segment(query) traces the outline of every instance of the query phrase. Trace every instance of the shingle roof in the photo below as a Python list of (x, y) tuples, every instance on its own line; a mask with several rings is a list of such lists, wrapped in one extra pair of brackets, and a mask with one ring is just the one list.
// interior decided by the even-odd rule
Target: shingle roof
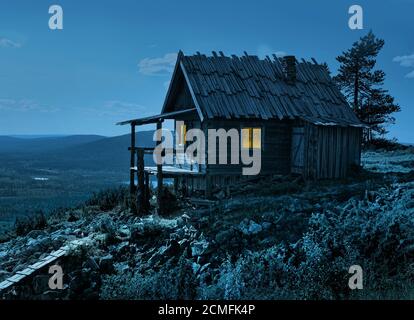
[(215, 53), (211, 56), (201, 55), (186, 56), (180, 52), (178, 61), (190, 86), (197, 104), (205, 118), (226, 118), (294, 119), (299, 118), (321, 124), (362, 125), (351, 109), (343, 96), (334, 84), (325, 67), (316, 63), (313, 58), (313, 63), (304, 61), (296, 62), (297, 78), (293, 84), (288, 82), (280, 59), (275, 56), (260, 60), (257, 56), (247, 55), (239, 57), (234, 55), (230, 57)]

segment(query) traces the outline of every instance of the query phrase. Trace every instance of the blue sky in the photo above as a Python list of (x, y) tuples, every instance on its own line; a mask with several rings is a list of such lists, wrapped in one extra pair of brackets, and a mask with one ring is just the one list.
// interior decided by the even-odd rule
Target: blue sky
[[(90, 134), (115, 135), (127, 133), (128, 128), (113, 125), (116, 121), (150, 115), (160, 111), (166, 92), (176, 52), (181, 49), (186, 53), (223, 51), (227, 54), (241, 54), (245, 51), (260, 55), (283, 52), (305, 58), (315, 57), (318, 62), (327, 62), (334, 74), (338, 65), (334, 58), (370, 29), (387, 42), (378, 59), (378, 64), (387, 74), (386, 86), (404, 110), (397, 115), (397, 124), (391, 127), (389, 136), (398, 138), (404, 142), (414, 142), (414, 132), (411, 127), (414, 118), (414, 28), (412, 20), (414, 0), (378, 1), (355, 1), (335, 0), (295, 1), (257, 0), (253, 1), (141, 0), (98, 1), (62, 0), (47, 1), (39, 0), (1, 0), (0, 5), (0, 135), (17, 134)], [(364, 30), (349, 30), (348, 25), (348, 8), (355, 3), (364, 8)], [(49, 7), (52, 3), (63, 7), (63, 30), (48, 29)]]

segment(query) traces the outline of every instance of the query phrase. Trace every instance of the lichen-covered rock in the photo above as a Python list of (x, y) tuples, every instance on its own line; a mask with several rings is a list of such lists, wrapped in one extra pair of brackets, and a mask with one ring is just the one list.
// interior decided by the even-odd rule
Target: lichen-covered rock
[(191, 245), (191, 252), (193, 257), (200, 256), (204, 254), (207, 250), (209, 246), (209, 242), (204, 239), (202, 239), (200, 240), (194, 241)]
[(255, 235), (259, 233), (263, 230), (263, 227), (259, 224), (253, 221), (254, 220), (250, 220), (244, 219), (239, 225), (239, 229), (243, 234), (248, 236), (253, 235)]

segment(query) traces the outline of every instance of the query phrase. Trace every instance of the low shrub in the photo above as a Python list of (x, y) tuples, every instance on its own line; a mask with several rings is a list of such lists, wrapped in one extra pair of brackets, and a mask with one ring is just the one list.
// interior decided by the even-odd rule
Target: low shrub
[(102, 210), (106, 211), (111, 210), (118, 206), (120, 206), (124, 208), (129, 207), (128, 203), (129, 193), (128, 188), (122, 186), (117, 188), (112, 188), (104, 190), (94, 193), (91, 197), (86, 203), (86, 205), (91, 206), (98, 206)]
[(48, 222), (46, 217), (43, 211), (39, 210), (41, 211), (38, 211), (33, 215), (25, 217), (18, 217), (15, 222), (14, 227), (15, 234), (18, 236), (22, 236), (27, 234), (28, 233), (33, 230), (40, 230), (44, 229), (48, 226)]
[(128, 272), (123, 274), (105, 276), (102, 284), (100, 296), (104, 300), (116, 299), (131, 300), (135, 299), (166, 300), (188, 300), (195, 299), (196, 295), (196, 290), (198, 283), (192, 269), (191, 261), (182, 256), (177, 263), (170, 261), (163, 265), (160, 270), (148, 270), (146, 274)]
[[(289, 244), (279, 244), (263, 251), (247, 252), (233, 263), (230, 258), (221, 265), (219, 279), (213, 284), (202, 288), (205, 296), (210, 299), (342, 299), (375, 298), (400, 299), (414, 296), (414, 274), (412, 267), (414, 260), (414, 239), (412, 231), (414, 227), (414, 211), (404, 207), (410, 196), (408, 193), (398, 201), (380, 207), (374, 203), (368, 203), (363, 200), (359, 201), (356, 207), (338, 212), (327, 211), (311, 216), (308, 230), (298, 242)], [(351, 265), (359, 265), (363, 268), (364, 290), (350, 290), (348, 286), (349, 275), (348, 271)]]

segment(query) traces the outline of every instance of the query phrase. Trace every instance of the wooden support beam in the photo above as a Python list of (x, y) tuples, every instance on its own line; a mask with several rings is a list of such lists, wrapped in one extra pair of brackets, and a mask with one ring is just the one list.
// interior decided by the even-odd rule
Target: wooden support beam
[(144, 150), (138, 148), (137, 153), (137, 170), (138, 186), (137, 199), (137, 203), (138, 213), (143, 214), (141, 213), (145, 213), (146, 209), (145, 198), (145, 191), (144, 170)]
[(147, 212), (150, 208), (150, 187), (149, 182), (150, 184), (149, 173), (147, 172), (145, 172), (145, 207)]
[[(162, 155), (161, 154), (157, 154), (158, 159), (157, 164), (157, 196), (158, 212), (159, 214), (163, 214), (163, 205), (162, 201), (163, 195), (163, 176), (161, 160)], [(161, 139), (162, 121), (158, 121), (160, 122), (157, 122), (157, 139), (160, 143)]]
[(145, 153), (153, 152), (152, 151), (156, 148), (152, 147), (137, 147), (133, 148), (129, 147), (128, 149), (129, 151), (133, 150), (137, 151), (139, 149), (143, 149)]
[(135, 196), (135, 189), (136, 191), (135, 184), (135, 175), (134, 171), (135, 163), (135, 139), (136, 135), (135, 130), (135, 124), (131, 123), (131, 138), (130, 157), (130, 192), (131, 196)]

